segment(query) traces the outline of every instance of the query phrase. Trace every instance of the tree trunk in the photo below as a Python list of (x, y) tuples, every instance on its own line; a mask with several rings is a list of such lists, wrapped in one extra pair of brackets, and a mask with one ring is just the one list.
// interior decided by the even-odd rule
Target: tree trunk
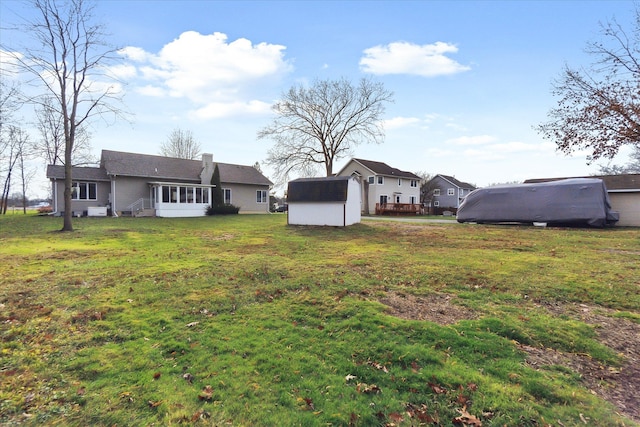
[(72, 151), (72, 145), (67, 141), (65, 148), (65, 178), (64, 201), (64, 209), (63, 227), (61, 231), (65, 232), (69, 232), (73, 231), (72, 218), (72, 161), (71, 157)]

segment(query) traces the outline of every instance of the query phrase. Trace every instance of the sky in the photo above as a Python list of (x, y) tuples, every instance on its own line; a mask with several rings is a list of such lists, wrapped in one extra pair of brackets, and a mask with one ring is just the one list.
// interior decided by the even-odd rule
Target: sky
[[(574, 68), (586, 67), (594, 61), (584, 50), (588, 42), (602, 39), (601, 24), (613, 19), (630, 29), (635, 4), (631, 1), (208, 1), (99, 0), (95, 12), (96, 20), (105, 24), (109, 43), (120, 48), (118, 62), (112, 69), (122, 84), (122, 107), (128, 118), (93, 122), (91, 144), (97, 157), (102, 149), (157, 154), (173, 129), (190, 130), (205, 152), (213, 153), (215, 161), (247, 165), (259, 162), (267, 178), (271, 171), (264, 163), (273, 142), (256, 136), (274, 117), (270, 107), (291, 86), (320, 80), (346, 78), (355, 84), (362, 78), (373, 78), (394, 94), (394, 102), (387, 105), (384, 116), (385, 138), (382, 144), (360, 144), (348, 156), (336, 162), (335, 173), (352, 157), (384, 162), (393, 167), (414, 173), (445, 174), (478, 186), (521, 181), (530, 178), (580, 176), (598, 173), (598, 163), (587, 165), (587, 153), (581, 151), (570, 156), (557, 152), (554, 142), (545, 140), (533, 127), (546, 121), (548, 111), (557, 104), (551, 88), (566, 64)], [(0, 37), (5, 47), (29, 44), (28, 32), (8, 29), (34, 17), (34, 11), (18, 0), (0, 1)], [(626, 164), (628, 152), (623, 150), (613, 163)], [(22, 121), (28, 128), (32, 113), (25, 108)], [(29, 130), (33, 138), (39, 138), (36, 130)], [(44, 165), (39, 176), (44, 180)]]

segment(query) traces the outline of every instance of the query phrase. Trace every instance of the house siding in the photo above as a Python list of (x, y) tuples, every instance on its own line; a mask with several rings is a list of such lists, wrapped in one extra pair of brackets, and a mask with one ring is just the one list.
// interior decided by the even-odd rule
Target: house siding
[[(234, 184), (222, 182), (221, 185), (222, 188), (227, 188), (231, 190), (231, 204), (240, 208), (239, 213), (269, 213), (269, 186), (263, 186), (240, 184)], [(257, 190), (264, 190), (267, 194), (267, 201), (263, 203), (257, 203)]]
[(619, 212), (620, 216), (619, 220), (616, 224), (616, 226), (640, 226), (640, 191), (632, 192), (613, 192), (609, 191), (608, 193), (611, 204), (612, 210)]
[[(387, 196), (387, 203), (396, 203), (395, 195), (400, 197), (399, 203), (411, 203), (411, 197), (415, 197), (415, 204), (420, 203), (420, 183), (418, 182), (416, 187), (411, 187), (411, 179), (394, 176), (384, 175), (378, 175), (362, 165), (352, 160), (340, 171), (339, 175), (344, 176), (349, 176), (356, 174), (361, 178), (360, 191), (362, 196), (361, 207), (361, 212), (365, 212), (365, 208), (364, 204), (368, 202), (368, 210), (370, 214), (375, 212), (376, 203), (380, 203), (380, 196)], [(374, 176), (374, 184), (368, 184), (368, 201), (364, 200), (366, 192), (365, 190), (370, 176)], [(378, 176), (383, 176), (383, 184), (378, 184)], [(400, 178), (401, 185), (397, 185)]]
[[(440, 190), (440, 195), (433, 195), (432, 200), (432, 206), (436, 206), (441, 209), (457, 209), (460, 205), (461, 202), (473, 189), (460, 187), (454, 183), (449, 181), (441, 176), (439, 174), (433, 178), (434, 183), (432, 187)], [(453, 189), (453, 194), (449, 195), (449, 189)]]
[[(109, 205), (109, 201), (110, 183), (105, 181), (77, 180), (81, 182), (96, 182), (96, 200), (72, 200), (73, 212), (76, 214), (83, 214), (87, 211), (89, 207), (105, 207)], [(61, 214), (64, 210), (64, 190), (65, 184), (64, 179), (52, 180), (52, 186), (54, 209), (56, 212)]]

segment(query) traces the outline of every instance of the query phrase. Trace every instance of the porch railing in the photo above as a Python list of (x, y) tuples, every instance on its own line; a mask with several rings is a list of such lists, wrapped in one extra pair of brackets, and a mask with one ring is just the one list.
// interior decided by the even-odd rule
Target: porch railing
[[(132, 212), (132, 213), (141, 211), (145, 209), (145, 200), (144, 198), (140, 198), (128, 206), (127, 205), (126, 211)], [(148, 198), (146, 203), (147, 207), (151, 207), (150, 200), (149, 201)]]
[(417, 215), (420, 211), (420, 204), (400, 203), (376, 203), (375, 211), (376, 215)]

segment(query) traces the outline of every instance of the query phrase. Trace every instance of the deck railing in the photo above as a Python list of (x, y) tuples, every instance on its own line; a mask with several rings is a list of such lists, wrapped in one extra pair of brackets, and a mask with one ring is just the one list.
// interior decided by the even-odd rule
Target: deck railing
[(420, 204), (400, 203), (376, 203), (375, 211), (376, 215), (417, 215), (420, 211)]

